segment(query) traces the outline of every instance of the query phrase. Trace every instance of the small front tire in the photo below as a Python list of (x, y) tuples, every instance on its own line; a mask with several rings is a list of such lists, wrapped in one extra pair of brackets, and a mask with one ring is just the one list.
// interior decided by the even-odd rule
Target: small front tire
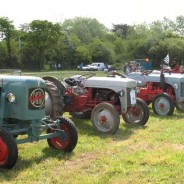
[[(78, 141), (78, 133), (76, 127), (73, 122), (69, 119), (64, 117), (60, 117), (56, 119), (59, 119), (60, 123), (60, 130), (64, 130), (64, 131), (66, 134), (66, 139), (64, 139), (60, 137), (56, 137), (47, 139), (48, 144), (51, 148), (65, 151), (66, 152), (71, 152), (75, 148)], [(47, 129), (47, 133), (52, 133), (58, 130)], [(56, 128), (55, 126), (54, 128)]]
[(92, 124), (95, 129), (96, 130), (100, 132), (111, 134), (113, 134), (118, 130), (120, 122), (120, 118), (118, 113), (114, 106), (112, 104), (104, 102), (101, 103), (95, 106), (92, 112), (91, 117)]
[(136, 106), (132, 108), (128, 108), (126, 113), (122, 115), (123, 119), (125, 122), (125, 123), (137, 125), (145, 125), (147, 122), (149, 118), (149, 109), (145, 101), (141, 99), (137, 98), (137, 102)]
[(152, 108), (154, 113), (162, 116), (165, 115), (172, 115), (174, 111), (175, 105), (173, 100), (169, 95), (164, 93), (159, 93), (161, 94), (156, 95), (153, 100), (152, 103)]

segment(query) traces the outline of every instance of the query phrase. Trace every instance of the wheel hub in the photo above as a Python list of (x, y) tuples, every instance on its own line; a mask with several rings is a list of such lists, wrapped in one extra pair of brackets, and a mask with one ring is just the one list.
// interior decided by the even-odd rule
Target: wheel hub
[(141, 109), (137, 107), (136, 106), (133, 110), (132, 114), (135, 116), (139, 116), (141, 112)]
[(160, 103), (159, 107), (161, 108), (159, 109), (164, 109), (165, 107), (166, 106), (162, 103)]
[(0, 164), (3, 164), (6, 160), (8, 155), (8, 151), (7, 147), (3, 141), (4, 140), (0, 139)]
[(104, 125), (105, 125), (107, 121), (107, 117), (104, 115), (102, 115), (100, 119), (100, 122)]

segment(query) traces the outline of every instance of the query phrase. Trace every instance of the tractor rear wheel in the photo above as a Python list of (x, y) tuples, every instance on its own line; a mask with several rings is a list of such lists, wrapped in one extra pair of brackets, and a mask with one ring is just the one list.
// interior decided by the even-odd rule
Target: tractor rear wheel
[(50, 116), (53, 120), (54, 119), (59, 116), (63, 114), (62, 110), (64, 106), (63, 97), (64, 96), (60, 95), (58, 88), (55, 86), (53, 82), (46, 80), (45, 83), (46, 83), (45, 100), (45, 112), (46, 116)]
[(2, 128), (0, 128), (0, 168), (3, 168), (10, 169), (16, 164), (18, 157), (18, 152), (17, 145), (15, 141), (15, 140), (11, 134), (4, 129)]
[(101, 103), (95, 106), (92, 112), (91, 117), (92, 124), (95, 129), (96, 130), (104, 133), (113, 134), (118, 130), (120, 122), (120, 118), (118, 113), (114, 106), (112, 104), (104, 102)]
[(184, 102), (177, 102), (176, 105), (176, 109), (179, 111), (184, 112)]
[(136, 106), (132, 108), (128, 108), (126, 114), (124, 114), (122, 115), (123, 119), (125, 122), (125, 123), (137, 125), (145, 125), (147, 122), (149, 118), (149, 110), (148, 106), (145, 101), (139, 98), (137, 98), (137, 102)]
[(169, 95), (164, 93), (161, 93), (157, 95), (153, 98), (152, 104), (152, 108), (154, 113), (160, 115), (172, 115), (174, 111), (175, 105), (173, 100)]
[(56, 130), (58, 129), (55, 127), (52, 128), (56, 128), (56, 129), (51, 129), (49, 128), (47, 131), (47, 133), (51, 133), (55, 132), (55, 131), (63, 130), (66, 135), (65, 134), (65, 138), (61, 137), (56, 137), (47, 139), (48, 144), (51, 148), (65, 151), (66, 152), (71, 152), (76, 146), (78, 139), (78, 133), (76, 127), (73, 122), (69, 119), (64, 117), (59, 117), (61, 118), (56, 118), (60, 121), (60, 125), (59, 130)]

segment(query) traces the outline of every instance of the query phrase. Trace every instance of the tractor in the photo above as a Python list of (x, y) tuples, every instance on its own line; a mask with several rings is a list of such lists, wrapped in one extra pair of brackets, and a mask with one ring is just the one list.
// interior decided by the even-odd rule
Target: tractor
[[(78, 135), (76, 127), (73, 122), (69, 119), (64, 117), (59, 114), (54, 114), (55, 118), (49, 116), (45, 116), (45, 99), (51, 91), (55, 96), (59, 96), (59, 91), (55, 89), (54, 84), (50, 83), (46, 85), (44, 80), (38, 77), (28, 76), (21, 76), (1, 75), (0, 78), (0, 168), (10, 169), (16, 164), (18, 157), (18, 144), (33, 142), (45, 139), (47, 140), (49, 147), (66, 152), (71, 152), (76, 146), (78, 139)], [(54, 92), (51, 90), (54, 88)]]
[(184, 75), (179, 73), (172, 73), (172, 71), (161, 70), (161, 71), (138, 72), (134, 72), (130, 73), (126, 76), (122, 74), (116, 72), (111, 76), (117, 76), (122, 78), (126, 77), (128, 78), (135, 79), (137, 82), (137, 88), (138, 92), (137, 96), (145, 101), (148, 105), (152, 103), (152, 108), (154, 113), (158, 115), (172, 115), (174, 111), (175, 107), (178, 111), (184, 112)]
[(42, 78), (46, 81), (46, 87), (50, 83), (54, 84), (60, 92), (60, 98), (54, 100), (55, 97), (54, 94), (50, 93), (46, 101), (46, 115), (55, 116), (54, 114), (68, 112), (74, 117), (80, 116), (88, 118), (91, 118), (92, 125), (96, 131), (109, 134), (114, 134), (118, 130), (120, 122), (120, 115), (122, 115), (123, 119), (126, 123), (137, 125), (145, 125), (149, 118), (149, 110), (147, 104), (141, 99), (136, 97), (136, 81), (131, 79), (124, 78), (117, 78), (97, 77), (93, 76), (96, 74), (90, 72), (83, 75), (75, 75), (71, 77), (64, 79), (64, 83), (55, 78), (47, 76)]

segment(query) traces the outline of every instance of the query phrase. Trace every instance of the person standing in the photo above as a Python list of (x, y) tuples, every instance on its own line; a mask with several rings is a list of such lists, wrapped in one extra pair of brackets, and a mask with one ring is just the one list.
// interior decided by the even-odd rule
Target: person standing
[(126, 72), (128, 65), (129, 64), (125, 63), (124, 70), (124, 74), (126, 74)]

